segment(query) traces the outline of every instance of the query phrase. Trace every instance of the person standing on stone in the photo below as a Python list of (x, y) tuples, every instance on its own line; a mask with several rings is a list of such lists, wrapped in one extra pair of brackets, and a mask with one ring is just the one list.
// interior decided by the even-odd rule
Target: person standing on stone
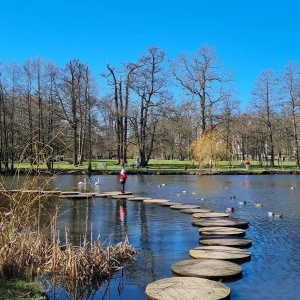
[(121, 185), (121, 193), (125, 193), (125, 186), (127, 178), (126, 170), (124, 169), (122, 169), (119, 175), (119, 177)]

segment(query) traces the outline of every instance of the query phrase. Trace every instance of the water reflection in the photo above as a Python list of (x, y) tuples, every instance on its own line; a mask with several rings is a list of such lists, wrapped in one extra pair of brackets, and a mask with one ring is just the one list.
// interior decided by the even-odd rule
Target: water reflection
[[(129, 176), (126, 187), (136, 196), (157, 198), (199, 205), (204, 208), (209, 208), (215, 211), (223, 212), (229, 207), (235, 208), (231, 216), (250, 221), (244, 237), (252, 240), (252, 246), (246, 250), (251, 251), (251, 260), (242, 264), (243, 274), (241, 279), (224, 283), (231, 288), (231, 300), (270, 299), (296, 299), (300, 293), (300, 260), (299, 253), (300, 235), (300, 184), (298, 175), (267, 175), (175, 176), (143, 175), (139, 176)], [(191, 225), (191, 215), (181, 213), (165, 207), (137, 202), (102, 198), (80, 200), (58, 200), (60, 206), (59, 225), (62, 230), (68, 226), (74, 239), (78, 242), (85, 233), (94, 238), (101, 234), (101, 239), (104, 244), (114, 244), (124, 240), (127, 234), (129, 241), (138, 252), (138, 256), (124, 269), (123, 274), (119, 273), (109, 282), (108, 286), (101, 286), (95, 295), (94, 299), (146, 299), (144, 292), (147, 285), (155, 280), (172, 276), (171, 265), (175, 262), (189, 258), (189, 249), (199, 246), (199, 233), (197, 228)], [(111, 191), (120, 189), (117, 176), (90, 176), (87, 190)], [(54, 179), (52, 186), (60, 190), (78, 190), (77, 183), (82, 180), (82, 176), (63, 175)], [(270, 210), (283, 215), (282, 220), (268, 215)], [(55, 297), (50, 293), (51, 299), (66, 299), (61, 291)], [(98, 187), (93, 183), (100, 177)], [(246, 201), (246, 205), (238, 205), (241, 201)], [(261, 207), (255, 206), (261, 202)]]

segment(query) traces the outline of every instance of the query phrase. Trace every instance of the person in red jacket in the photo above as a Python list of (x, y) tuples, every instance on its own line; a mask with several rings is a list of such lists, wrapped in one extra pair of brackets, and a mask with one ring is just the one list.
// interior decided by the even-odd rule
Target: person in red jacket
[(119, 177), (121, 185), (121, 193), (125, 193), (125, 186), (127, 178), (126, 170), (124, 169), (122, 169), (119, 175)]

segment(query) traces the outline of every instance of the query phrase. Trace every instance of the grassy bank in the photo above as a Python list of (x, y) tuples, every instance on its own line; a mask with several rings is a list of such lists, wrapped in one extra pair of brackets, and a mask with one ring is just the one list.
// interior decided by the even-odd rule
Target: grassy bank
[(46, 299), (46, 295), (44, 291), (41, 290), (38, 283), (34, 282), (28, 282), (19, 280), (15, 280), (7, 281), (2, 279), (1, 281), (0, 279), (0, 299), (12, 300), (16, 300), (16, 299), (20, 300), (37, 299)]
[[(298, 173), (299, 169), (294, 161), (276, 161), (275, 166), (272, 168), (268, 162), (261, 164), (257, 161), (251, 161), (251, 166), (250, 170), (246, 170), (246, 166), (239, 161), (217, 161), (210, 169), (208, 165), (199, 168), (192, 161), (188, 160), (181, 161), (179, 160), (165, 160), (151, 159), (149, 162), (147, 167), (141, 168), (136, 168), (136, 159), (129, 159), (124, 167), (132, 174), (254, 174), (277, 173)], [(111, 159), (92, 160), (92, 172), (95, 173), (102, 174), (100, 173), (113, 174), (119, 172), (121, 168), (117, 160)], [(85, 162), (81, 165), (75, 167), (72, 163), (70, 159), (64, 159), (63, 161), (53, 162), (53, 171), (58, 173), (87, 172), (89, 163)], [(28, 163), (23, 163), (15, 166), (19, 169), (25, 171), (31, 168)], [(47, 170), (46, 164), (40, 164), (39, 166), (35, 166), (32, 168), (43, 171)]]

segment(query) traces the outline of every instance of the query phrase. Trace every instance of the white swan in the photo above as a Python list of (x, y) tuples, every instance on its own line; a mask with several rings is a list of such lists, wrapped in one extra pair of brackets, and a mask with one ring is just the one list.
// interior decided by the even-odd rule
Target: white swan
[(81, 187), (87, 186), (86, 185), (86, 178), (84, 178), (84, 181), (82, 181), (78, 182), (78, 186)]
[(95, 183), (95, 185), (100, 185), (100, 179), (99, 177)]

